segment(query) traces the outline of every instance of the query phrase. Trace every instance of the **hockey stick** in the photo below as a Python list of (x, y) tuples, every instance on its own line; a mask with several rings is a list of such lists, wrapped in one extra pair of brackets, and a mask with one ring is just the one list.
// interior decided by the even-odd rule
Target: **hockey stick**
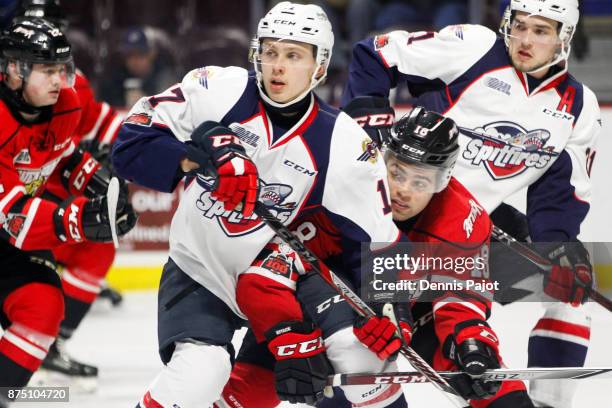
[[(313, 270), (321, 275), (324, 280), (341, 295), (346, 302), (361, 316), (366, 317), (375, 316), (373, 310), (336, 275), (329, 268), (320, 266), (324, 264), (283, 224), (273, 215), (270, 212), (264, 204), (258, 201), (255, 206), (254, 211), (261, 220), (267, 225), (286, 243), (311, 265)], [(437, 388), (442, 391), (446, 397), (458, 407), (469, 408), (468, 402), (442, 377), (415, 351), (406, 345), (402, 345), (400, 352), (418, 372), (422, 375)]]
[[(612, 378), (612, 368), (555, 367), (555, 368), (498, 369), (486, 371), (480, 378), (487, 381), (516, 381), (570, 379), (608, 379)], [(333, 386), (388, 384), (426, 383), (430, 382), (426, 377), (417, 371), (412, 371), (408, 372), (373, 373), (351, 374), (336, 374), (328, 377), (328, 385)], [(448, 380), (463, 374), (462, 372), (447, 372), (438, 372), (439, 375)]]
[(113, 243), (115, 248), (118, 249), (119, 246), (117, 233), (116, 228), (116, 214), (120, 188), (118, 179), (116, 177), (112, 177), (109, 183), (106, 196), (107, 200), (107, 207), (110, 226)]
[[(514, 238), (496, 226), (493, 226), (492, 235), (494, 238), (503, 243), (516, 252), (534, 264), (544, 272), (546, 273), (550, 272), (553, 266), (553, 263), (523, 243), (518, 241)], [(596, 290), (585, 286), (586, 294), (593, 300), (609, 311), (612, 311), (612, 301)]]

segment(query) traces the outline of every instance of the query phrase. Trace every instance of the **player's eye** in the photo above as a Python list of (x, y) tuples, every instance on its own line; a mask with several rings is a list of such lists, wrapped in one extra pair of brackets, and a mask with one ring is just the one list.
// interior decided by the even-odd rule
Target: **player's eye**
[(414, 180), (411, 184), (412, 188), (416, 191), (421, 192), (425, 190), (428, 186), (430, 184), (422, 180)]
[(395, 170), (391, 170), (390, 173), (391, 177), (395, 182), (402, 183), (405, 181), (405, 177), (402, 174)]

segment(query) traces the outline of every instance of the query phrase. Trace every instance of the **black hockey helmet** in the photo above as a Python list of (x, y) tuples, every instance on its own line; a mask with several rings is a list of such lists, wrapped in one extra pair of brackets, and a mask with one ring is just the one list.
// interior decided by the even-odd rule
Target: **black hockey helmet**
[(391, 156), (402, 162), (436, 170), (437, 177), (432, 192), (438, 192), (444, 189), (448, 183), (459, 152), (458, 138), (459, 134), (458, 128), (453, 120), (431, 111), (427, 111), (422, 107), (417, 106), (395, 123), (390, 132), (390, 137), (385, 150), (385, 157), (386, 161)]
[(33, 64), (64, 64), (64, 69), (62, 73), (64, 86), (71, 87), (74, 83), (75, 71), (71, 53), (71, 46), (66, 37), (55, 25), (43, 19), (37, 18), (17, 17), (3, 33), (0, 38), (0, 65), (5, 81), (9, 74), (11, 63), (16, 67), (12, 73), (18, 75), (23, 81), (20, 89), (6, 89), (3, 93), (18, 110), (25, 112), (34, 112), (36, 108), (26, 103), (23, 97), (22, 91), (29, 78), (33, 68)]
[(43, 18), (48, 21), (57, 26), (60, 30), (65, 31), (68, 26), (68, 19), (63, 9), (60, 4), (60, 0), (22, 0), (20, 8), (17, 13), (17, 16), (20, 16), (34, 18)]
[(72, 63), (71, 46), (66, 37), (59, 28), (48, 21), (38, 18), (27, 18), (17, 17), (13, 22), (3, 33), (0, 42), (0, 47), (4, 59), (8, 59), (30, 63), (41, 63), (45, 64), (64, 63)]

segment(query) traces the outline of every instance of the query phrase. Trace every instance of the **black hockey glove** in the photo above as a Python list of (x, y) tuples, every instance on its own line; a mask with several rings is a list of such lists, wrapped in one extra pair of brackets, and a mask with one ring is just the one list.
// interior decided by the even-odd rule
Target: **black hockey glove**
[(569, 303), (575, 307), (585, 302), (588, 298), (588, 289), (592, 289), (594, 284), (593, 272), (589, 252), (579, 240), (574, 242), (540, 243), (535, 244), (539, 252), (546, 256), (554, 265), (551, 271), (544, 277), (544, 292), (549, 295), (563, 302)]
[(115, 176), (119, 180), (120, 186), (120, 192), (127, 200), (128, 188), (126, 182), (120, 177), (114, 175), (110, 169), (102, 164), (88, 152), (77, 149), (63, 167), (61, 171), (61, 180), (63, 185), (69, 193), (76, 196), (83, 195), (88, 198), (92, 198), (106, 194), (111, 178)]
[(455, 363), (465, 374), (453, 378), (450, 383), (464, 398), (475, 400), (492, 398), (499, 390), (502, 382), (496, 381), (485, 381), (478, 379), (486, 370), (500, 368), (499, 345), (497, 336), (485, 321), (475, 320), (460, 323), (456, 326), (454, 335), (447, 337), (443, 347), (444, 355)]
[(296, 321), (280, 322), (266, 333), (266, 338), (268, 342), (268, 347), (277, 360), (274, 369), (276, 391), (279, 399), (293, 403), (302, 403), (314, 405), (324, 398), (324, 389), (329, 375), (333, 374), (333, 369), (326, 356), (320, 329), (309, 323)]
[(342, 110), (353, 118), (366, 132), (378, 147), (382, 147), (389, 140), (390, 130), (394, 122), (394, 111), (387, 98), (368, 96), (362, 96), (352, 99)]
[(253, 213), (258, 194), (258, 175), (256, 166), (249, 158), (237, 135), (230, 129), (216, 122), (208, 121), (203, 123), (194, 130), (191, 136), (192, 145), (187, 144), (187, 158), (199, 164), (201, 168), (196, 171), (208, 176), (216, 176), (216, 181), (213, 188), (212, 197), (222, 201), (226, 210), (234, 210), (239, 204), (243, 204), (241, 211), (244, 217), (250, 217)]
[[(86, 240), (100, 242), (111, 242), (112, 238), (106, 196), (101, 196), (91, 199), (81, 196), (77, 197), (71, 197), (63, 201), (55, 211), (54, 216), (55, 231), (60, 240), (66, 242), (81, 242)], [(117, 205), (116, 218), (116, 229), (118, 237), (128, 233), (135, 226), (138, 216), (131, 206), (127, 201), (127, 195), (120, 197)]]

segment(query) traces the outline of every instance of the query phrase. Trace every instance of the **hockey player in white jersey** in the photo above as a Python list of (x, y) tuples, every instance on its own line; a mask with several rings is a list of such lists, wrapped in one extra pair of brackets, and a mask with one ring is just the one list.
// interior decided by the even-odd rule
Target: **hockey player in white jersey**
[[(601, 129), (600, 111), (594, 93), (567, 72), (572, 36), (579, 18), (578, 0), (512, 0), (504, 16), (500, 37), (487, 28), (476, 25), (450, 26), (438, 32), (413, 32), (397, 31), (364, 40), (355, 45), (348, 83), (343, 96), (343, 106), (358, 96), (369, 95), (384, 102), (399, 81), (406, 81), (418, 104), (453, 118), (460, 128), (462, 149), (454, 175), (479, 201), (497, 223), (496, 210), (508, 196), (527, 186), (527, 215), (528, 234), (534, 242), (556, 242), (543, 246), (542, 251), (553, 260), (569, 261), (562, 267), (556, 267), (544, 283), (545, 292), (565, 302), (578, 305), (585, 300), (583, 286), (592, 286), (592, 274), (588, 254), (580, 243), (569, 245), (562, 242), (577, 241), (581, 223), (588, 212), (591, 193), (589, 174), (595, 152), (595, 141)], [(549, 304), (545, 315), (531, 334), (529, 348), (529, 366), (583, 365), (589, 341), (590, 321), (580, 308), (562, 304)], [(571, 407), (572, 386), (551, 381), (531, 384), (532, 397), (544, 406)], [(372, 109), (371, 113), (387, 112), (383, 102), (380, 109)], [(522, 273), (519, 266), (510, 273)]]
[[(187, 185), (173, 219), (170, 234), (170, 255), (162, 275), (158, 301), (158, 331), (160, 355), (165, 365), (139, 403), (141, 407), (207, 407), (218, 399), (230, 373), (233, 352), (231, 342), (234, 331), (246, 322), (235, 297), (236, 281), (275, 234), (252, 213), (258, 191), (259, 199), (282, 223), (289, 224), (300, 212), (313, 208), (323, 209), (337, 223), (343, 238), (348, 269), (359, 270), (359, 251), (363, 242), (393, 242), (402, 239), (383, 203), (386, 196), (386, 171), (382, 159), (365, 132), (350, 117), (322, 102), (311, 90), (325, 78), (333, 43), (331, 25), (320, 7), (281, 2), (260, 21), (253, 56), (255, 71), (249, 72), (241, 68), (210, 66), (190, 71), (180, 83), (161, 94), (141, 99), (130, 111), (113, 148), (112, 158), (116, 171), (127, 179), (160, 191), (172, 191), (184, 176), (188, 175)], [(324, 354), (317, 349), (300, 358), (309, 359), (307, 366), (324, 379), (328, 373)], [(381, 393), (390, 398), (387, 388), (394, 389), (395, 399), (402, 398), (399, 387), (375, 387), (361, 402)], [(276, 334), (275, 345), (295, 338), (288, 328)], [(374, 356), (369, 370), (380, 370), (384, 364)], [(316, 342), (318, 332), (312, 327), (304, 336)], [(317, 399), (322, 396), (322, 383), (310, 393)], [(357, 340), (355, 345), (365, 350)]]

